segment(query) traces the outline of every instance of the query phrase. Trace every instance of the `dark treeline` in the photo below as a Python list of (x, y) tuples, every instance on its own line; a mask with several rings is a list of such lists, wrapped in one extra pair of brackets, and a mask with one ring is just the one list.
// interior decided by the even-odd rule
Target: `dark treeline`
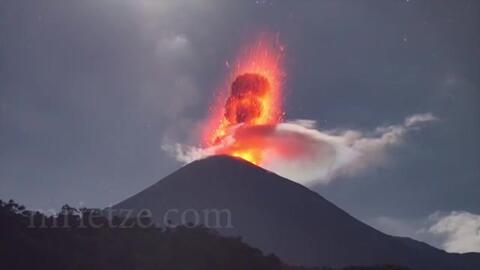
[[(65, 205), (58, 214), (47, 216), (41, 213), (30, 211), (13, 201), (4, 202), (0, 200), (0, 269), (60, 269), (64, 270), (75, 269), (113, 269), (117, 270), (126, 269), (158, 269), (213, 270), (218, 269), (241, 270), (307, 270), (307, 268), (293, 267), (282, 264), (275, 255), (263, 255), (260, 250), (250, 247), (237, 238), (220, 236), (214, 231), (201, 226), (180, 226), (161, 228), (153, 226), (145, 227), (146, 220), (136, 218), (106, 217), (101, 215), (102, 211), (88, 208), (76, 209)], [(389, 266), (379, 267), (349, 267), (344, 270), (391, 270), (403, 268)], [(128, 224), (127, 228), (115, 226), (121, 223)]]

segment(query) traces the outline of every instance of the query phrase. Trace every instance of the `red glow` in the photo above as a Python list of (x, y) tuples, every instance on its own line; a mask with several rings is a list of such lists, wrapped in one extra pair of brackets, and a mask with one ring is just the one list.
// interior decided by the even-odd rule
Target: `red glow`
[[(207, 146), (217, 146), (228, 136), (232, 135), (232, 127), (240, 124), (245, 125), (269, 125), (279, 123), (283, 115), (282, 100), (282, 85), (284, 74), (282, 62), (283, 58), (283, 48), (278, 41), (278, 36), (262, 35), (252, 44), (245, 47), (231, 67), (231, 71), (226, 81), (226, 86), (220, 92), (214, 105), (211, 109), (211, 115), (206, 126), (204, 134), (204, 141)], [(219, 148), (215, 154), (225, 154), (242, 158), (255, 164), (259, 164), (262, 160), (262, 149), (253, 141), (246, 143), (235, 142), (227, 148)]]

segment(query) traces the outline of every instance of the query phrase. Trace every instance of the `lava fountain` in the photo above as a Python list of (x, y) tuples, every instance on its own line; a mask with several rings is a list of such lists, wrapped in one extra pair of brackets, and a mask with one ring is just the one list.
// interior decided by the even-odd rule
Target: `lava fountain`
[[(277, 36), (263, 34), (253, 43), (245, 47), (231, 66), (231, 72), (227, 78), (225, 87), (218, 94), (215, 104), (210, 108), (211, 112), (204, 133), (204, 145), (216, 149), (214, 154), (224, 154), (242, 158), (255, 164), (259, 164), (262, 160), (263, 149), (254, 139), (247, 142), (235, 141), (231, 143), (232, 138), (236, 129), (242, 126), (273, 125), (281, 122), (283, 116), (282, 99), (282, 86), (285, 76), (283, 65), (284, 48), (280, 43)], [(226, 140), (230, 140), (229, 147), (222, 147)]]
[(435, 121), (436, 117), (430, 113), (416, 114), (406, 118), (404, 122), (396, 125), (381, 126), (368, 133), (353, 129), (324, 131), (318, 130), (315, 126), (316, 122), (311, 120), (300, 120), (286, 121), (282, 104), (284, 96), (283, 86), (285, 78), (283, 63), (284, 51), (278, 40), (278, 36), (263, 35), (244, 48), (232, 64), (226, 63), (229, 70), (223, 86), (216, 94), (213, 104), (209, 108), (208, 119), (198, 125), (202, 130), (202, 145), (194, 146), (179, 144), (165, 146), (166, 150), (171, 151), (179, 161), (188, 162), (213, 155), (223, 154), (241, 158), (285, 177), (306, 185), (319, 182), (325, 184), (340, 175), (349, 176), (369, 168), (382, 165), (388, 147), (395, 145), (402, 141), (402, 137), (411, 130), (417, 129), (420, 123)]

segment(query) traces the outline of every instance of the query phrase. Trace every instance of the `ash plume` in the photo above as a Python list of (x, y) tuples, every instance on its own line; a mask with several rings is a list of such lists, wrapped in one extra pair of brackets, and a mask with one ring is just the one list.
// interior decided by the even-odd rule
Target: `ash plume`
[(164, 149), (169, 152), (178, 160), (185, 163), (216, 154), (229, 153), (237, 147), (252, 147), (256, 150), (261, 149), (262, 159), (260, 166), (304, 185), (312, 185), (318, 183), (327, 184), (337, 176), (357, 174), (374, 167), (382, 165), (388, 158), (388, 147), (401, 143), (406, 133), (417, 128), (423, 123), (434, 121), (436, 117), (429, 113), (424, 114), (416, 114), (406, 118), (402, 124), (379, 127), (370, 132), (363, 132), (356, 130), (320, 130), (316, 128), (316, 122), (311, 120), (300, 120), (268, 125), (238, 125), (234, 127), (232, 133), (215, 146), (203, 148), (185, 145), (184, 144), (164, 145)]

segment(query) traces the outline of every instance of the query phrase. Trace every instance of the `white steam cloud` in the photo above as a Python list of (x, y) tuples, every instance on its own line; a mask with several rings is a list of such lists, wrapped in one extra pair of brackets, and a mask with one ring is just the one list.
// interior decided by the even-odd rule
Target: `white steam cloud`
[(333, 131), (321, 131), (315, 128), (315, 121), (307, 120), (300, 120), (281, 123), (276, 125), (240, 126), (235, 127), (231, 136), (224, 139), (221, 145), (208, 148), (199, 148), (180, 144), (170, 145), (164, 145), (164, 149), (173, 154), (179, 161), (188, 162), (209, 156), (240, 144), (249, 145), (253, 144), (263, 152), (263, 159), (260, 166), (285, 177), (305, 185), (311, 185), (317, 183), (328, 183), (337, 176), (356, 174), (366, 169), (381, 165), (386, 159), (386, 151), (388, 147), (400, 143), (407, 132), (418, 127), (422, 123), (437, 120), (431, 113), (411, 115), (402, 124), (379, 127), (372, 132), (364, 133), (355, 130)]
[(444, 240), (442, 244), (442, 248), (449, 252), (456, 252), (460, 253), (471, 252), (480, 252), (480, 215), (470, 213), (463, 211), (453, 211), (447, 214), (436, 213), (430, 216), (430, 220), (435, 223), (428, 229), (428, 232), (434, 235), (442, 237)]

